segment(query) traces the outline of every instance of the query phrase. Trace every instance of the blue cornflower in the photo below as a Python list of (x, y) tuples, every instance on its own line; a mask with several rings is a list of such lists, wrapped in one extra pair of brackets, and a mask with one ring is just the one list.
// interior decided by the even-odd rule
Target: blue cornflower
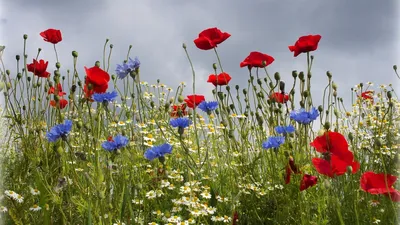
[(136, 56), (134, 61), (130, 57), (127, 63), (124, 62), (122, 65), (119, 64), (118, 63), (115, 72), (116, 70), (117, 75), (120, 79), (124, 79), (129, 73), (139, 68), (140, 66), (140, 62), (138, 58)]
[(278, 137), (271, 136), (273, 137), (268, 137), (267, 141), (263, 142), (262, 147), (265, 149), (273, 148), (277, 148), (282, 144), (285, 142), (285, 137), (281, 136), (276, 136)]
[(113, 138), (113, 139), (106, 141), (102, 143), (102, 147), (106, 150), (111, 152), (126, 146), (127, 145), (129, 141), (127, 137), (120, 135), (118, 135)]
[(319, 113), (317, 109), (313, 107), (310, 112), (305, 111), (304, 107), (297, 111), (292, 111), (290, 114), (290, 118), (301, 124), (309, 124), (319, 116)]
[(214, 101), (211, 101), (209, 102), (204, 101), (202, 102), (198, 105), (198, 109), (199, 107), (200, 109), (208, 114), (211, 114), (211, 111), (213, 111), (218, 108), (218, 102)]
[(170, 124), (172, 127), (185, 128), (192, 124), (192, 122), (189, 118), (185, 117), (181, 117), (173, 119), (170, 120)]
[(68, 135), (72, 128), (72, 121), (70, 120), (66, 120), (65, 119), (64, 124), (60, 124), (55, 126), (51, 128), (49, 132), (47, 132), (46, 136), (49, 142), (55, 142), (60, 138), (65, 139), (67, 135)]
[(144, 153), (145, 158), (151, 161), (152, 160), (156, 158), (158, 158), (163, 157), (166, 153), (171, 154), (172, 150), (172, 146), (170, 144), (166, 143), (165, 144), (157, 146), (150, 148)]
[(288, 126), (279, 126), (275, 127), (275, 131), (279, 134), (282, 134), (293, 133), (295, 130), (294, 126), (290, 125)]
[(94, 101), (102, 103), (105, 102), (110, 102), (114, 100), (115, 100), (115, 99), (118, 95), (119, 94), (115, 91), (111, 92), (103, 93), (97, 93), (93, 94), (92, 98), (93, 98)]

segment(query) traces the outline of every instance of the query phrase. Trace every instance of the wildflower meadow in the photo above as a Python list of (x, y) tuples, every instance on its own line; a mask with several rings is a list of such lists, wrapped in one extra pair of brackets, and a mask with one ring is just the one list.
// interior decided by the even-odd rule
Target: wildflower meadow
[[(248, 76), (248, 83), (230, 86), (231, 81), (236, 79), (222, 63), (228, 60), (219, 57), (217, 47), (230, 39), (232, 35), (217, 28), (209, 28), (200, 32), (193, 42), (182, 45), (182, 54), (186, 54), (192, 73), (192, 83), (168, 87), (159, 80), (153, 84), (147, 83), (139, 67), (148, 62), (140, 61), (140, 55), (131, 55), (132, 46), (127, 47), (127, 55), (111, 55), (113, 46), (106, 40), (103, 54), (93, 60), (93, 64), (78, 68), (79, 53), (72, 50), (73, 69), (61, 70), (62, 64), (58, 59), (57, 47), (65, 34), (55, 28), (37, 32), (47, 44), (54, 46), (54, 58), (42, 59), (40, 49), (36, 52), (27, 52), (28, 35), (23, 36), (24, 51), (15, 56), (6, 55), (8, 46), (0, 46), (1, 74), (0, 89), (2, 93), (1, 118), (2, 131), (1, 156), (0, 216), (4, 224), (75, 224), (124, 225), (135, 224), (155, 225), (174, 224), (301, 224), (328, 225), (399, 224), (398, 216), (400, 193), (397, 188), (400, 130), (400, 102), (392, 84), (378, 85), (365, 81), (355, 85), (350, 96), (342, 96), (333, 74), (326, 72), (326, 85), (312, 85), (314, 59), (318, 57), (318, 48), (324, 48), (319, 34), (295, 37), (285, 50), (304, 63), (304, 71), (293, 71), (284, 82), (280, 74), (269, 70), (269, 65), (279, 60), (265, 53), (254, 51), (237, 64)], [(200, 83), (188, 49), (208, 52), (215, 60), (206, 83)], [(199, 93), (196, 88), (205, 85), (213, 86), (212, 93)], [(15, 65), (4, 65), (2, 57), (15, 57)], [(323, 89), (323, 96), (312, 96), (312, 88)], [(116, 66), (109, 63), (112, 56), (121, 60)], [(393, 79), (400, 79), (395, 65), (393, 67)], [(49, 63), (57, 66), (55, 71), (47, 71)]]

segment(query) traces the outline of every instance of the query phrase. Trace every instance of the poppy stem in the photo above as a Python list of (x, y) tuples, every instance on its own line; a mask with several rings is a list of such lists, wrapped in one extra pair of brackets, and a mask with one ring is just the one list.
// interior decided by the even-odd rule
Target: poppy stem
[(58, 58), (58, 54), (56, 49), (56, 45), (54, 43), (53, 45), (56, 57), (57, 64), (59, 62)]
[(222, 73), (223, 71), (224, 73), (222, 66), (218, 53), (215, 47), (214, 46), (214, 51), (217, 57), (218, 63), (220, 67)]

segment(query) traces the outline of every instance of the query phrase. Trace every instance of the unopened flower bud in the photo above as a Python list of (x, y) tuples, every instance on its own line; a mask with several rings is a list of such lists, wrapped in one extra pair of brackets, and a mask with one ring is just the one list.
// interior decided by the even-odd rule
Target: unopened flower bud
[(30, 82), (31, 81), (31, 77), (27, 77), (27, 81)]
[(332, 85), (333, 90), (335, 90), (336, 92), (337, 88), (337, 84), (333, 82)]
[(23, 40), (24, 38), (26, 40), (28, 37), (27, 33), (26, 35), (25, 33), (23, 36)]
[(113, 48), (113, 44), (110, 44), (110, 48), (112, 49)]
[(113, 74), (111, 77), (113, 81), (114, 80), (116, 79), (116, 75)]
[(332, 78), (332, 75), (330, 71), (327, 71), (326, 73), (328, 78)]
[(214, 70), (217, 70), (217, 64), (216, 63), (212, 63), (214, 64), (212, 65)]
[(325, 122), (324, 127), (325, 130), (329, 130), (331, 125), (330, 126), (330, 122)]
[(268, 64), (267, 63), (264, 59), (262, 62), (262, 66), (264, 67)]
[(308, 72), (307, 77), (310, 79), (312, 76), (311, 72)]
[(323, 106), (321, 105), (319, 105), (318, 108), (319, 114), (320, 112), (320, 115), (323, 110)]
[(280, 80), (280, 75), (277, 71), (274, 75), (275, 80), (278, 80), (276, 81)]
[(240, 87), (238, 86), (240, 85), (235, 85), (235, 89), (238, 91)]
[(19, 81), (22, 77), (22, 74), (20, 73), (17, 74), (17, 78)]
[(309, 95), (308, 91), (304, 91), (303, 94), (303, 95), (306, 99)]
[(393, 68), (396, 72), (397, 68), (397, 65), (393, 65)]
[(17, 61), (20, 60), (20, 55), (16, 55), (16, 59)]
[(390, 99), (392, 98), (392, 94), (391, 91), (388, 91), (387, 94), (387, 98)]
[(293, 70), (292, 73), (293, 78), (297, 78), (298, 75), (296, 70)]
[(349, 175), (352, 174), (353, 170), (354, 169), (350, 166), (347, 166), (346, 171), (347, 169), (347, 172)]
[(247, 89), (243, 89), (243, 94), (246, 95), (247, 95)]
[(337, 91), (334, 91), (333, 94), (334, 97), (337, 97)]
[(187, 47), (185, 43), (183, 43), (182, 46), (185, 50)]
[(226, 89), (229, 93), (230, 89), (230, 86), (226, 86)]
[(285, 88), (285, 82), (284, 81), (280, 81), (279, 85), (281, 93), (282, 92), (284, 92)]
[(78, 52), (76, 51), (72, 51), (72, 55), (74, 58), (78, 57)]
[(61, 65), (58, 61), (56, 64), (56, 68), (58, 69), (62, 66)]
[(100, 67), (100, 62), (98, 61), (96, 61), (95, 64), (96, 67)]
[(302, 70), (299, 74), (299, 78), (300, 80), (304, 80), (304, 73)]
[(184, 101), (184, 97), (181, 95), (179, 95), (178, 98), (178, 102), (181, 103)]

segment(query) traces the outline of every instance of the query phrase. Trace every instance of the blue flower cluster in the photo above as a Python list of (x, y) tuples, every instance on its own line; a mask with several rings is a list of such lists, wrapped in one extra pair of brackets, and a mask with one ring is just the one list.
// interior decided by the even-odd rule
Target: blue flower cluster
[(166, 153), (171, 154), (172, 150), (172, 146), (170, 144), (166, 143), (165, 144), (153, 147), (148, 149), (144, 154), (145, 158), (151, 161), (156, 158), (158, 158), (163, 157)]
[(279, 136), (276, 137), (272, 136), (270, 137), (268, 137), (267, 141), (263, 142), (262, 147), (265, 149), (273, 148), (277, 148), (282, 144), (285, 142), (285, 137)]
[(64, 124), (60, 124), (55, 126), (51, 128), (49, 132), (47, 132), (46, 136), (49, 142), (55, 142), (60, 138), (65, 139), (71, 130), (72, 128), (72, 121), (70, 120), (66, 120), (65, 119)]
[(106, 150), (111, 152), (126, 146), (127, 145), (129, 141), (127, 137), (120, 135), (116, 135), (112, 140), (106, 141), (102, 143), (102, 147)]
[(171, 119), (170, 121), (170, 125), (173, 127), (184, 128), (189, 127), (192, 123), (192, 122), (189, 118), (185, 117), (178, 117), (180, 118)]
[(279, 126), (275, 127), (275, 131), (279, 134), (282, 134), (293, 133), (295, 130), (294, 126), (290, 125), (288, 126)]
[(309, 124), (316, 119), (319, 115), (319, 113), (317, 109), (313, 107), (310, 112), (305, 111), (304, 107), (297, 111), (292, 111), (290, 114), (290, 118), (301, 124)]
[(139, 68), (140, 66), (140, 62), (138, 58), (136, 56), (134, 61), (130, 57), (127, 63), (125, 63), (121, 64), (123, 65), (117, 64), (116, 71), (115, 69), (117, 76), (120, 78), (118, 79), (123, 79), (131, 72)]
[(208, 114), (209, 114), (213, 111), (218, 108), (218, 102), (216, 101), (212, 101), (208, 102), (204, 101), (202, 102), (198, 105), (198, 109), (199, 107), (200, 109)]
[(115, 91), (111, 92), (103, 93), (97, 93), (93, 94), (92, 99), (93, 97), (94, 101), (101, 103), (106, 102), (110, 102), (115, 100), (115, 99), (118, 95), (119, 94)]

